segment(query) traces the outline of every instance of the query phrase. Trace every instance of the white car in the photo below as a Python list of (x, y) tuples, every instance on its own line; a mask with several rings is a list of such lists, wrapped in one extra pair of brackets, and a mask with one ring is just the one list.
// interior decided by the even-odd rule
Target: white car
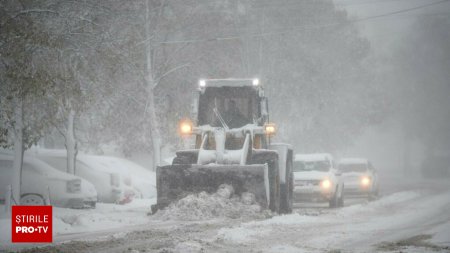
[(342, 158), (338, 164), (338, 168), (342, 175), (344, 181), (345, 187), (345, 192), (346, 196), (365, 197), (371, 199), (375, 198), (378, 194), (379, 190), (378, 177), (376, 170), (368, 160), (364, 158)]
[[(21, 195), (20, 204), (27, 205), (45, 205), (49, 204), (60, 207), (79, 208), (94, 208), (97, 201), (97, 193), (95, 187), (87, 181), (77, 176), (71, 175), (57, 170), (46, 163), (36, 158), (25, 156), (23, 161), (22, 174)], [(4, 202), (8, 187), (11, 183), (13, 175), (13, 157), (6, 155), (0, 155), (0, 201)], [(50, 203), (45, 202), (48, 195)]]
[[(78, 154), (77, 159), (75, 175), (82, 177), (92, 183), (96, 188), (98, 195), (98, 201), (106, 203), (116, 203), (123, 204), (129, 202), (133, 199), (135, 192), (131, 187), (131, 179), (129, 176), (125, 176), (122, 172), (115, 168), (113, 168), (102, 162), (97, 159), (97, 156)], [(65, 150), (35, 150), (34, 155), (61, 171), (67, 171), (67, 156)]]
[(335, 167), (332, 155), (325, 153), (317, 153), (313, 154), (299, 154), (295, 155), (294, 164), (294, 201), (328, 202), (330, 207), (338, 207), (344, 205), (344, 185), (339, 172)]

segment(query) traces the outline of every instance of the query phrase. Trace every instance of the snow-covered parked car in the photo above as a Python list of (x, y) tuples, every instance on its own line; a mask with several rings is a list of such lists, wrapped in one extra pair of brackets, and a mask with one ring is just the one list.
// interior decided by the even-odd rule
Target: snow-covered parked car
[[(98, 195), (98, 201), (106, 203), (118, 203), (123, 204), (129, 202), (133, 199), (135, 192), (131, 187), (131, 178), (116, 168), (110, 167), (95, 156), (91, 155), (79, 154), (77, 156), (75, 175), (82, 177), (92, 183), (96, 188)], [(34, 154), (41, 159), (57, 169), (61, 171), (67, 171), (67, 156), (65, 150), (43, 150), (35, 150)]]
[[(49, 204), (60, 207), (79, 208), (94, 208), (97, 201), (97, 193), (95, 187), (88, 181), (80, 177), (59, 171), (37, 158), (25, 156), (23, 162), (21, 192), (21, 196), (20, 203), (24, 205), (42, 205)], [(13, 156), (4, 155), (0, 155), (0, 201), (4, 202), (8, 187), (11, 183), (13, 175)], [(45, 202), (48, 195), (50, 203)]]
[(347, 196), (366, 197), (370, 199), (375, 198), (378, 194), (379, 190), (378, 177), (376, 170), (368, 160), (364, 158), (344, 158), (339, 161), (338, 166), (338, 170), (342, 173), (342, 177), (344, 181), (345, 187), (345, 195)]
[(294, 200), (298, 202), (306, 201), (319, 202), (328, 202), (330, 207), (334, 207), (343, 206), (344, 202), (344, 185), (340, 174), (334, 165), (334, 161), (332, 155), (325, 153), (316, 153), (314, 154), (299, 154), (295, 155), (294, 164)]
[(130, 178), (131, 181), (129, 185), (136, 191), (136, 197), (141, 198), (151, 198), (156, 197), (156, 177), (155, 172), (149, 170), (133, 162), (126, 159), (116, 157), (104, 156), (97, 156), (96, 158), (102, 163), (111, 168), (114, 168), (119, 171), (123, 174), (124, 178)]

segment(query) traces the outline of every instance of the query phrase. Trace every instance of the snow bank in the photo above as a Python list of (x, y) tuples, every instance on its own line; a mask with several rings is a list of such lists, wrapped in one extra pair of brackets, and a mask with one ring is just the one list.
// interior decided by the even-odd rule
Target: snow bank
[(427, 240), (431, 243), (442, 246), (448, 246), (450, 243), (450, 220), (447, 220), (441, 224), (436, 227), (435, 227), (428, 231), (426, 231), (426, 234), (431, 234), (433, 237), (429, 240)]
[(133, 201), (125, 205), (121, 205), (102, 203), (97, 203), (97, 207), (94, 209), (81, 210), (61, 208), (53, 208), (53, 219), (55, 235), (100, 231), (132, 225), (144, 224), (150, 221), (147, 215), (150, 209), (151, 204), (155, 204), (155, 199), (134, 199)]
[[(289, 226), (326, 223), (330, 221), (322, 218), (315, 213), (310, 214), (306, 213), (301, 214), (297, 213), (275, 216), (270, 219), (251, 221), (241, 224), (237, 227), (227, 228), (221, 228), (218, 232), (215, 240), (227, 243), (246, 244), (256, 241), (261, 237), (268, 235), (281, 228)], [(295, 251), (294, 248), (286, 248), (285, 251), (280, 249), (279, 251), (275, 249), (268, 252), (302, 252), (300, 251)]]
[(420, 192), (416, 191), (405, 191), (401, 192), (398, 192), (387, 196), (382, 198), (382, 199), (372, 202), (372, 205), (385, 205), (394, 204), (396, 203), (408, 201), (421, 196)]
[[(414, 221), (435, 223), (430, 217), (436, 216), (444, 210), (439, 208), (447, 202), (450, 192), (424, 200), (424, 193), (420, 191), (407, 191), (393, 194), (376, 201), (351, 206), (338, 209), (325, 209), (321, 211), (302, 212), (285, 215), (275, 216), (269, 219), (245, 222), (236, 227), (224, 228), (220, 229), (216, 236), (216, 241), (231, 244), (248, 244), (263, 240), (275, 234), (286, 233), (288, 237), (295, 238), (288, 231), (295, 233), (299, 230), (305, 230), (309, 231), (306, 245), (312, 248), (306, 252), (314, 252), (314, 249), (323, 249), (325, 242), (339, 247), (343, 247), (340, 243), (345, 242), (357, 235), (361, 238), (372, 238), (375, 234), (379, 240), (394, 239), (384, 232), (393, 228), (400, 228), (396, 235), (401, 238), (411, 233), (421, 231), (420, 225), (415, 232), (410, 226)], [(448, 224), (434, 228), (435, 229), (427, 233), (434, 235), (432, 242), (442, 245), (449, 241)], [(286, 245), (280, 245), (268, 249), (268, 252), (303, 252), (293, 247), (286, 247)]]
[[(95, 232), (103, 232), (114, 233), (113, 237), (120, 236), (124, 236), (123, 231), (126, 231), (127, 227), (131, 226), (147, 224), (151, 222), (151, 218), (148, 214), (151, 205), (156, 203), (156, 199), (134, 199), (132, 202), (122, 205), (103, 203), (97, 203), (96, 209), (74, 209), (53, 207), (53, 227), (54, 243), (62, 238), (69, 240), (77, 234), (81, 234)], [(11, 214), (5, 212), (4, 205), (0, 205), (0, 251), (17, 246), (11, 243)], [(101, 238), (97, 235), (93, 238), (98, 239)]]
[(175, 220), (201, 220), (221, 217), (232, 218), (264, 218), (270, 216), (270, 211), (261, 209), (261, 206), (256, 203), (254, 195), (250, 193), (244, 193), (240, 196), (235, 195), (234, 192), (233, 187), (229, 185), (220, 185), (216, 193), (210, 194), (203, 192), (196, 194), (191, 194), (180, 200), (171, 204), (166, 208), (156, 213), (155, 216), (161, 219), (166, 220), (172, 219)]
[(362, 204), (357, 204), (342, 208), (337, 211), (337, 216), (342, 216), (349, 217), (357, 213), (366, 212), (366, 213), (371, 212), (376, 212), (380, 208), (386, 207), (388, 206), (410, 201), (421, 196), (420, 192), (416, 191), (405, 191), (403, 192), (399, 192), (389, 195), (378, 200)]

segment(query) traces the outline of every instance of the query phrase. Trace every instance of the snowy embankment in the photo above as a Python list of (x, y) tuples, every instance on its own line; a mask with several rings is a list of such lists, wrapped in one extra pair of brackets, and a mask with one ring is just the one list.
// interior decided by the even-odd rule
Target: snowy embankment
[(341, 209), (331, 210), (318, 216), (298, 213), (281, 216), (277, 216), (267, 220), (244, 223), (236, 227), (223, 228), (218, 231), (215, 241), (226, 245), (255, 246), (263, 252), (320, 252), (337, 249), (354, 252), (367, 252), (374, 251), (379, 244), (385, 242), (391, 242), (419, 235), (430, 235), (431, 239), (426, 242), (442, 246), (450, 246), (450, 191), (437, 194), (421, 191), (407, 191), (392, 194), (376, 201), (350, 206)]
[(98, 203), (95, 209), (82, 210), (61, 208), (54, 208), (54, 223), (55, 235), (60, 235), (76, 233), (83, 233), (114, 229), (132, 225), (137, 225), (147, 223), (149, 219), (147, 214), (150, 210), (151, 205), (155, 203), (156, 199), (135, 199), (131, 202), (124, 205), (119, 205), (102, 203)]
[[(97, 203), (96, 209), (74, 209), (53, 207), (53, 228), (54, 240), (60, 236), (74, 234), (79, 234), (104, 231), (109, 231), (115, 229), (119, 229), (127, 226), (138, 225), (148, 223), (150, 219), (147, 214), (150, 210), (150, 206), (156, 202), (156, 199), (134, 199), (132, 202), (122, 205), (102, 203)], [(0, 206), (0, 245), (6, 245), (11, 244), (11, 218), (5, 212), (4, 206)]]

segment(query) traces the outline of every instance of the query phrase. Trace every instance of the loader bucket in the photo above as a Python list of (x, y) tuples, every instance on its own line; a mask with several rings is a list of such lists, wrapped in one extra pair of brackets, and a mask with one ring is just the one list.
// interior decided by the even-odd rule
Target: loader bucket
[(276, 179), (269, 170), (267, 165), (256, 165), (171, 165), (158, 167), (156, 172), (157, 180), (157, 204), (152, 207), (152, 213), (167, 206), (171, 203), (180, 199), (192, 193), (198, 193), (204, 191), (210, 193), (215, 193), (221, 184), (228, 184), (234, 187), (235, 194), (239, 195), (244, 192), (250, 192), (254, 194), (257, 202), (264, 208), (269, 207), (271, 191), (272, 186)]

